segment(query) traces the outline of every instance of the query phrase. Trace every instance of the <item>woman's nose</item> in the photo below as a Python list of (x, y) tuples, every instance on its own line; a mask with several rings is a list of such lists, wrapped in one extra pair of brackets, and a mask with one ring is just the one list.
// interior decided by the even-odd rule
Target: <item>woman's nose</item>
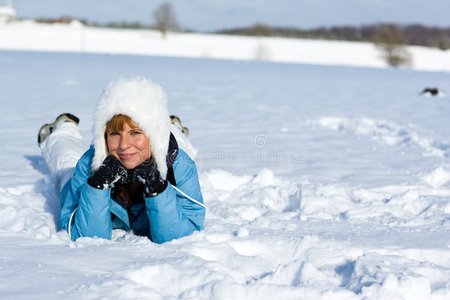
[(121, 136), (119, 144), (119, 146), (121, 149), (125, 149), (129, 147), (129, 141), (128, 137), (124, 135), (125, 136)]

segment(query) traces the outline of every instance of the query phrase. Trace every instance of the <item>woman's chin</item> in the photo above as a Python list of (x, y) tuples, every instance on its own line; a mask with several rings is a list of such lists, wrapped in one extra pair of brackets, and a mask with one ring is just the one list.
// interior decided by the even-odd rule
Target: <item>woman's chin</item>
[(125, 162), (121, 161), (122, 165), (127, 169), (129, 170), (133, 169), (140, 164), (138, 163), (140, 162), (135, 162), (127, 161)]

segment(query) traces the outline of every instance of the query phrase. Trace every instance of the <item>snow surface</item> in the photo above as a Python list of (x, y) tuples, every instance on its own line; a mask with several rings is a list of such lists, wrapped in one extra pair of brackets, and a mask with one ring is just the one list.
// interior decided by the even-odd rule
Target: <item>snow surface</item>
[[(450, 299), (450, 101), (448, 97), (422, 97), (419, 92), (425, 87), (434, 86), (450, 91), (449, 73), (403, 69), (373, 68), (186, 58), (57, 52), (0, 51), (1, 150), (0, 155), (0, 299), (399, 299)], [(190, 236), (159, 245), (129, 233), (116, 232), (114, 241), (86, 238), (71, 242), (65, 232), (59, 231), (59, 202), (55, 184), (37, 146), (37, 131), (43, 123), (52, 121), (61, 112), (68, 111), (80, 117), (80, 129), (88, 146), (91, 136), (93, 108), (105, 84), (119, 76), (143, 75), (161, 84), (169, 95), (169, 112), (179, 115), (191, 133), (191, 141), (199, 151), (197, 162), (207, 213), (204, 230)], [(53, 49), (54, 42), (49, 41), (39, 50)]]
[[(225, 35), (186, 33), (170, 33), (166, 39), (162, 39), (159, 32), (151, 30), (137, 30), (115, 29), (87, 27), (75, 20), (70, 24), (38, 24), (32, 21), (27, 21), (0, 23), (0, 49), (15, 50), (56, 51), (94, 53), (152, 55), (243, 60), (256, 60), (291, 63), (307, 63), (331, 65), (361, 66), (372, 67), (386, 67), (386, 63), (382, 57), (382, 53), (372, 43), (337, 41), (328, 41), (286, 38), (230, 36)], [(440, 71), (450, 71), (450, 51), (417, 46), (411, 46), (407, 48), (412, 57), (412, 64), (411, 68), (419, 70)]]

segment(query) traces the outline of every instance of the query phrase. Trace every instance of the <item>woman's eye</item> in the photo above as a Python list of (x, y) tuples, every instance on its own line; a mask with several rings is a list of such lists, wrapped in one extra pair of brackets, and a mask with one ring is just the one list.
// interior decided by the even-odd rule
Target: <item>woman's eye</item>
[(142, 133), (139, 131), (132, 131), (131, 134), (133, 135), (137, 135)]
[(111, 132), (110, 131), (109, 136), (116, 136), (120, 134), (117, 132)]

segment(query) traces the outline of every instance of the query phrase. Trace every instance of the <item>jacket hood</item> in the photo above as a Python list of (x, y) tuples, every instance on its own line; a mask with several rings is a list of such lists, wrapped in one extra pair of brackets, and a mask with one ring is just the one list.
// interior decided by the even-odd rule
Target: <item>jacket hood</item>
[(94, 114), (93, 141), (95, 152), (91, 167), (92, 171), (98, 169), (108, 154), (106, 142), (104, 137), (106, 125), (111, 118), (118, 114), (128, 115), (144, 132), (149, 138), (152, 155), (155, 160), (162, 178), (166, 179), (167, 173), (167, 167), (166, 158), (169, 144), (170, 132), (170, 120), (167, 108), (167, 98), (161, 86), (149, 80), (142, 78), (120, 78), (119, 80), (109, 83), (103, 92), (97, 104)]

